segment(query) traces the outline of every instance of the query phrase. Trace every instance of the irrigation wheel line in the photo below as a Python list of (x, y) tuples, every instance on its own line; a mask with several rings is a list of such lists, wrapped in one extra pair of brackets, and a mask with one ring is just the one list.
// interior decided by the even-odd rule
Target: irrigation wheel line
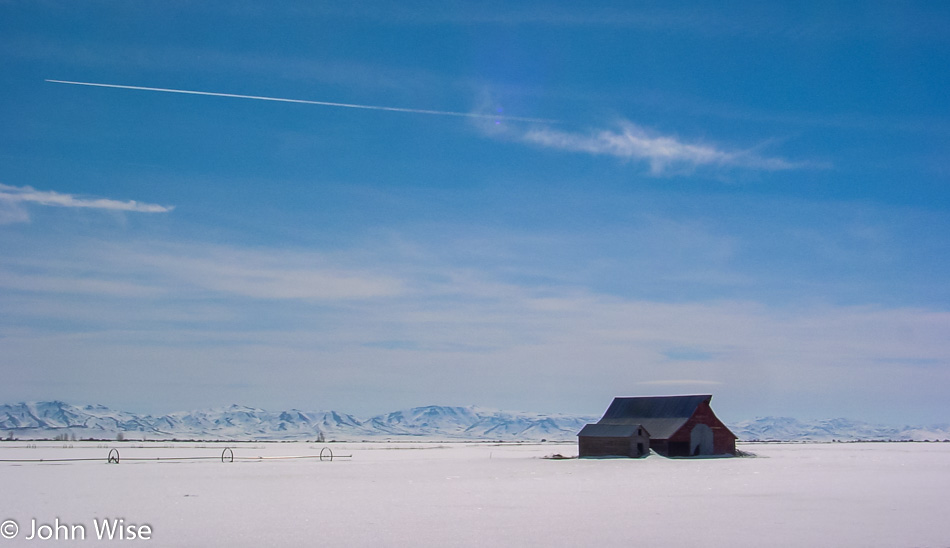
[[(256, 456), (235, 456), (232, 448), (226, 447), (222, 452), (220, 457), (214, 456), (155, 457), (129, 457), (121, 458), (121, 462), (149, 462), (172, 461), (194, 461), (219, 459), (223, 463), (232, 463), (236, 460), (241, 461), (283, 460), (302, 459), (317, 459), (324, 461), (332, 462), (335, 456), (330, 448), (323, 447), (318, 455)], [(29, 459), (0, 459), (0, 463), (60, 463), (83, 462), (101, 462), (102, 458), (90, 458), (79, 457), (75, 458), (51, 458)], [(120, 464), (120, 458), (118, 448), (111, 448), (105, 461), (109, 464)], [(336, 458), (351, 458), (353, 455), (336, 455)]]

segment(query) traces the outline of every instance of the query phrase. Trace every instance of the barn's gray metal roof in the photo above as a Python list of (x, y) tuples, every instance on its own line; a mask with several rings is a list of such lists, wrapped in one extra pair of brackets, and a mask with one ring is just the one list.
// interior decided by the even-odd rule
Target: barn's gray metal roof
[(711, 400), (712, 395), (685, 395), (679, 396), (632, 397), (617, 397), (613, 401), (598, 424), (617, 426), (641, 425), (649, 434), (652, 439), (664, 439), (668, 438), (681, 428), (692, 415), (700, 404)]
[(637, 435), (640, 424), (608, 424), (598, 423), (596, 424), (588, 424), (583, 427), (577, 436), (591, 437), (628, 438)]
[(620, 397), (615, 398), (605, 413), (602, 419), (651, 418), (690, 418), (700, 403), (711, 401), (712, 395), (685, 395), (681, 396)]

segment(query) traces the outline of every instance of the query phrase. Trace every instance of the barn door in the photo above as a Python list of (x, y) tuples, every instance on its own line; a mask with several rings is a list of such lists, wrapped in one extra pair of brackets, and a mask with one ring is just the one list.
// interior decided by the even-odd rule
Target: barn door
[(691, 430), (690, 441), (690, 456), (709, 455), (713, 454), (714, 449), (713, 438), (713, 433), (710, 427), (704, 424), (698, 424)]

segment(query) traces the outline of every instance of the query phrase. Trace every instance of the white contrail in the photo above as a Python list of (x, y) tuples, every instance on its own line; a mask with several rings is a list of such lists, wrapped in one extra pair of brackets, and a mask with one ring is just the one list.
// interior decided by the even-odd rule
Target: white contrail
[(199, 91), (136, 86), (46, 79), (46, 82), (75, 85), (122, 89), (220, 97), (247, 99), (337, 107), (423, 114), (498, 120), (545, 123), (555, 123), (557, 120), (522, 117), (446, 111), (366, 105), (295, 99), (235, 94)]

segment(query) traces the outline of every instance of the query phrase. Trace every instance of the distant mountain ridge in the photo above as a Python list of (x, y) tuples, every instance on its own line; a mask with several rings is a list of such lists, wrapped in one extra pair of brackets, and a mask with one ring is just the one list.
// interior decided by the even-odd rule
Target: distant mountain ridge
[[(154, 416), (114, 410), (101, 405), (75, 406), (59, 401), (0, 405), (0, 438), (29, 439), (115, 439), (120, 435), (129, 440), (333, 440), (348, 441), (416, 438), (414, 439), (535, 441), (546, 440), (573, 441), (577, 433), (585, 424), (599, 420), (599, 416), (502, 411), (475, 407), (428, 406), (400, 410), (365, 419), (334, 411), (303, 411), (295, 409), (275, 412), (239, 405)], [(873, 440), (916, 441), (950, 439), (950, 424), (925, 427), (913, 426), (891, 427), (844, 419), (804, 421), (786, 417), (766, 417), (729, 424), (730, 429), (743, 441), (834, 441)]]
[(503, 411), (474, 407), (428, 406), (401, 410), (364, 419), (334, 411), (307, 412), (295, 409), (275, 412), (239, 405), (156, 416), (117, 411), (101, 405), (75, 406), (59, 401), (0, 405), (0, 438), (31, 439), (55, 438), (76, 439), (114, 439), (120, 434), (127, 439), (169, 440), (175, 439), (226, 440), (332, 440), (392, 439), (409, 437), (435, 439), (539, 440), (569, 440), (588, 422), (596, 421), (600, 417)]
[(892, 426), (878, 425), (841, 418), (805, 421), (787, 417), (764, 417), (729, 425), (731, 430), (743, 441), (813, 441), (817, 442), (840, 441), (941, 441), (950, 439), (950, 424), (933, 425), (928, 427), (918, 426)]

